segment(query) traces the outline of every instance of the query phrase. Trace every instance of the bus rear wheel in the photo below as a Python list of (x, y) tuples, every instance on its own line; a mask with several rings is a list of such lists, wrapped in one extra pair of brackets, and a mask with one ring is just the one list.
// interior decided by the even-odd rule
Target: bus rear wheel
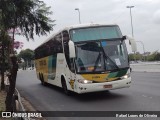
[(44, 80), (43, 74), (40, 74), (40, 76), (41, 84), (45, 86), (46, 84)]

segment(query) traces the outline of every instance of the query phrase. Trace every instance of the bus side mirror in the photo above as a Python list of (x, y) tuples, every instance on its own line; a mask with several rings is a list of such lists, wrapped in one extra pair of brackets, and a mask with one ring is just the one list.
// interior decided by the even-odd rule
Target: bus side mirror
[(70, 40), (68, 44), (69, 46), (69, 54), (70, 58), (75, 58), (76, 54), (75, 56), (75, 47), (74, 42)]
[(126, 36), (126, 39), (128, 39), (132, 49), (132, 52), (136, 52), (137, 50), (137, 48), (136, 41), (134, 40), (135, 39), (128, 36)]

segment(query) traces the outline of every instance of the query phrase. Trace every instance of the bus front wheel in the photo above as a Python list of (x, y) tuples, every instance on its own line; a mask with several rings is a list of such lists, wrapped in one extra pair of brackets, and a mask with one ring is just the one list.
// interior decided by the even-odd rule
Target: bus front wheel
[(62, 87), (66, 95), (70, 95), (70, 92), (67, 88), (66, 82), (64, 78), (62, 76), (61, 85), (62, 83)]

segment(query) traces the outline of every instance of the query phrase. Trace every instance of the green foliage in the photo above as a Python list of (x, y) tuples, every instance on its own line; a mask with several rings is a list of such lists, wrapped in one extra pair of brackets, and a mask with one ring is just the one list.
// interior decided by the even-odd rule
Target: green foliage
[[(153, 54), (148, 55), (145, 57), (146, 59), (146, 61), (160, 61), (160, 53), (156, 51), (156, 52), (151, 53)], [(135, 53), (137, 54), (129, 54), (129, 59), (130, 61), (134, 61), (136, 58), (136, 60), (140, 60), (143, 61), (144, 59), (144, 56), (138, 53), (139, 54)]]
[(147, 59), (149, 61), (154, 61), (154, 58), (155, 54), (152, 54), (148, 56)]
[(10, 36), (5, 32), (4, 34), (0, 34), (0, 70), (4, 69), (2, 70), (4, 71), (9, 69), (9, 54), (10, 50), (11, 40)]
[(155, 52), (153, 53), (147, 57), (148, 59), (148, 61), (160, 61), (160, 53), (159, 52)]
[(154, 58), (155, 58), (156, 61), (160, 61), (160, 53), (157, 53)]
[(24, 59), (24, 61), (30, 60), (29, 61), (34, 59), (34, 54), (33, 50), (29, 49), (25, 49), (27, 50), (21, 50), (19, 54), (18, 53), (18, 58), (20, 58)]
[(142, 55), (139, 53), (135, 53), (137, 54), (129, 54), (129, 59), (130, 61), (139, 60), (143, 60), (144, 59)]
[[(27, 68), (25, 67), (33, 67), (34, 65), (33, 61), (34, 57), (34, 53), (31, 49), (27, 49), (25, 50), (21, 50), (17, 57), (18, 57), (19, 67), (25, 69)], [(22, 61), (23, 58), (24, 61)]]
[(26, 36), (26, 37), (29, 41), (29, 38), (33, 39), (34, 35), (34, 30), (36, 34), (37, 35), (43, 35), (52, 30), (54, 20), (52, 20), (47, 16), (53, 13), (49, 11), (50, 7), (46, 7), (45, 3), (43, 1), (35, 0), (0, 0), (0, 22), (1, 30), (8, 31), (6, 30), (18, 28), (21, 30), (21, 34)]

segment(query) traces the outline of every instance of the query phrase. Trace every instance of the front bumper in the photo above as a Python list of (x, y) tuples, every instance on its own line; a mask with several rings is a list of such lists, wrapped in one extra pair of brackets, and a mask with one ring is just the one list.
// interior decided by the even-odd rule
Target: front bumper
[[(78, 83), (76, 87), (76, 92), (80, 94), (83, 93), (96, 92), (101, 91), (105, 91), (110, 90), (123, 88), (130, 87), (131, 83), (131, 77), (129, 77), (129, 78), (121, 80), (113, 81), (109, 82), (97, 83), (86, 84)], [(113, 87), (107, 88), (103, 87), (107, 85), (110, 86), (110, 85)]]

